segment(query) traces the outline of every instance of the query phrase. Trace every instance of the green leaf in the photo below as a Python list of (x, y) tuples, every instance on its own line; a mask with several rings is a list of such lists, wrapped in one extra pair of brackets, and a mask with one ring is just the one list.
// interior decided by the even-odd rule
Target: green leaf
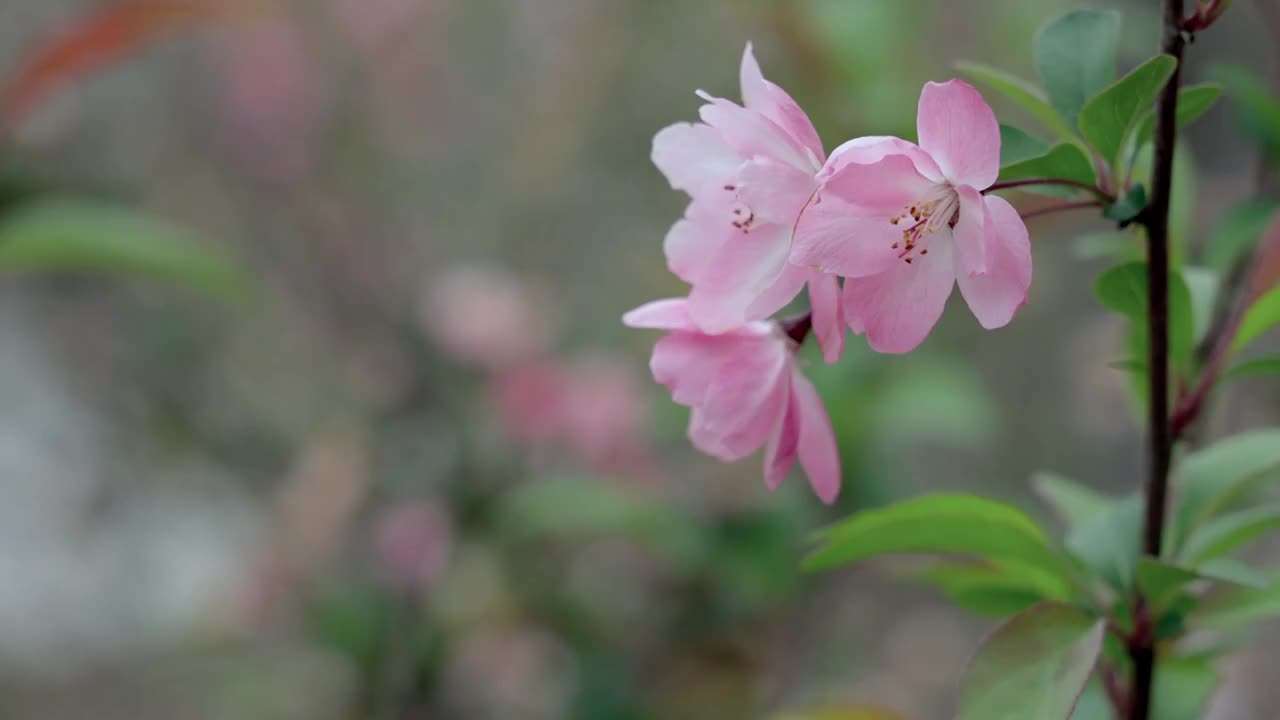
[(1280, 472), (1280, 429), (1271, 428), (1252, 431), (1231, 436), (1208, 447), (1187, 455), (1181, 465), (1180, 500), (1175, 516), (1175, 547), (1181, 547), (1190, 533), (1207, 519), (1252, 487), (1256, 483)]
[(1206, 336), (1212, 323), (1219, 289), (1219, 274), (1205, 267), (1183, 266), (1180, 270), (1189, 290), (1192, 303), (1193, 325), (1193, 338), (1197, 343)]
[[(1073, 180), (1091, 186), (1095, 185), (1096, 179), (1091, 161), (1085, 153), (1077, 144), (1063, 143), (1052, 147), (1047, 153), (1011, 164), (1001, 170), (999, 179), (1003, 181), (1031, 178), (1049, 178)], [(1074, 197), (1083, 190), (1068, 187), (1045, 185), (1018, 188), (1023, 191), (1062, 197)]]
[(1058, 138), (1064, 141), (1072, 141), (1076, 136), (1073, 123), (1064, 123), (1051, 106), (1042, 91), (1029, 82), (998, 69), (977, 63), (963, 61), (956, 63), (957, 70), (979, 83), (983, 84), (997, 91), (1031, 114)]
[(1130, 589), (1133, 583), (1135, 562), (1139, 554), (1139, 540), (1141, 516), (1141, 504), (1137, 496), (1109, 500), (1105, 506), (1071, 531), (1066, 538), (1065, 544), (1068, 551), (1096, 576), (1118, 591), (1124, 592)]
[(1037, 35), (1035, 43), (1035, 55), (1036, 65), (1051, 104), (1068, 126), (1076, 127), (1081, 110), (1087, 102), (1114, 81), (1120, 16), (1112, 11), (1079, 10), (1063, 16), (1043, 27)]
[(1148, 202), (1144, 185), (1140, 183), (1135, 183), (1126, 194), (1104, 209), (1103, 216), (1108, 219), (1121, 223), (1128, 223), (1133, 221), (1145, 208)]
[(1128, 134), (1144, 114), (1150, 111), (1154, 102), (1171, 77), (1177, 65), (1176, 59), (1168, 55), (1159, 55), (1145, 62), (1088, 101), (1080, 112), (1079, 127), (1086, 141), (1115, 167)]
[(0, 221), (0, 270), (21, 271), (47, 271), (62, 270), (103, 271), (172, 282), (224, 298), (233, 298), (244, 292), (245, 280), (231, 263), (190, 233), (174, 225), (124, 208), (87, 200), (58, 199), (32, 201), (13, 210)]
[[(1113, 267), (1103, 273), (1095, 283), (1095, 294), (1105, 307), (1130, 318), (1132, 328), (1135, 357), (1146, 357), (1147, 268), (1144, 262), (1132, 262)], [(1175, 368), (1189, 367), (1194, 349), (1195, 325), (1190, 291), (1180, 272), (1170, 273), (1169, 297), (1170, 355)]]
[(1065, 477), (1046, 472), (1040, 472), (1033, 475), (1032, 482), (1034, 490), (1055, 512), (1069, 530), (1088, 521), (1106, 508), (1109, 499), (1089, 488)]
[[(1222, 86), (1217, 83), (1205, 83), (1183, 87), (1179, 92), (1177, 111), (1177, 126), (1181, 128), (1191, 123), (1212, 108), (1222, 94)], [(1153, 139), (1155, 116), (1153, 111), (1149, 111), (1138, 124), (1130, 145), (1135, 151)]]
[(1219, 685), (1219, 679), (1212, 665), (1211, 658), (1201, 657), (1169, 657), (1161, 660), (1154, 682), (1153, 695), (1153, 720), (1201, 720), (1206, 706), (1214, 689)]
[(1202, 580), (1211, 580), (1235, 587), (1266, 587), (1266, 577), (1249, 568), (1241, 565), (1208, 563), (1204, 567), (1196, 569), (1155, 559), (1148, 556), (1142, 556), (1138, 559), (1135, 574), (1137, 586), (1158, 612), (1167, 609), (1187, 585)]
[(846, 707), (823, 707), (804, 710), (787, 711), (772, 720), (903, 720), (902, 716), (884, 709), (859, 705)]
[(937, 588), (955, 605), (984, 616), (1003, 617), (1019, 612), (1046, 599), (1064, 599), (1059, 592), (1048, 596), (1019, 577), (1007, 575), (1001, 568), (984, 564), (950, 564), (933, 567), (918, 577), (921, 582)]
[(1061, 567), (1060, 560), (1050, 550), (1042, 530), (1028, 516), (1010, 505), (970, 495), (940, 494), (917, 497), (883, 508), (859, 512), (820, 533), (821, 546), (805, 560), (805, 568), (811, 570), (828, 569), (879, 555), (898, 553), (932, 553), (969, 555), (989, 559), (1016, 559), (1056, 573)]
[(1280, 504), (1271, 504), (1251, 508), (1219, 517), (1195, 529), (1188, 537), (1185, 545), (1181, 549), (1179, 555), (1182, 562), (1194, 568), (1205, 562), (1231, 553), (1241, 546), (1280, 526)]
[(1002, 167), (1044, 154), (1049, 148), (1047, 144), (1016, 127), (1001, 123), (1000, 127), (1001, 141), (1001, 167)]
[(1244, 588), (1228, 588), (1209, 596), (1194, 611), (1192, 621), (1195, 625), (1225, 629), (1249, 625), (1268, 618), (1280, 616), (1280, 581), (1274, 580), (1262, 589)]
[(962, 687), (957, 720), (1067, 720), (1071, 715), (1101, 653), (1105, 632), (1105, 623), (1072, 606), (1047, 603), (1026, 610), (999, 627), (980, 647), (970, 666)]
[(1239, 364), (1223, 375), (1223, 381), (1256, 375), (1280, 373), (1280, 354), (1256, 359)]
[(1280, 287), (1272, 289), (1255, 302), (1245, 314), (1232, 345), (1233, 352), (1242, 350), (1268, 330), (1280, 322)]

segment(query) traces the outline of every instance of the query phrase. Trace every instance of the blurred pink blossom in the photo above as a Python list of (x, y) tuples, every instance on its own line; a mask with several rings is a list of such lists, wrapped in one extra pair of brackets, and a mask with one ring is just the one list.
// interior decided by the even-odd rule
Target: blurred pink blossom
[(396, 587), (407, 590), (422, 591), (430, 588), (446, 569), (452, 548), (452, 523), (448, 514), (437, 505), (429, 502), (415, 502), (393, 506), (382, 511), (375, 519), (373, 525), (373, 540), (376, 563), (383, 580)]
[(437, 280), (429, 290), (422, 306), (422, 321), (429, 336), (452, 358), (494, 369), (539, 355), (549, 343), (551, 329), (537, 290), (516, 277), (494, 269), (461, 267), (449, 270)]
[(602, 354), (594, 354), (565, 361), (543, 361), (509, 368), (495, 379), (495, 399), (503, 427), (514, 440), (527, 445), (560, 447), (569, 451), (585, 463), (598, 469), (633, 468), (645, 458), (644, 438), (649, 421), (645, 395), (636, 375), (620, 358)]
[(981, 193), (996, 181), (1000, 166), (1001, 133), (995, 115), (977, 90), (958, 79), (943, 83), (926, 83), (919, 100), (918, 145), (893, 137), (862, 137), (838, 147), (819, 175), (823, 188), (798, 222), (791, 262), (844, 277), (843, 307), (852, 331), (866, 334), (871, 347), (879, 352), (904, 353), (919, 345), (937, 322), (955, 284), (982, 326), (990, 330), (1006, 325), (1026, 300), (1033, 271), (1027, 228), (1016, 210), (1001, 197)]
[(768, 488), (777, 489), (798, 458), (817, 497), (831, 504), (839, 493), (841, 477), (839, 454), (830, 420), (814, 387), (800, 371), (795, 358), (796, 343), (774, 322), (753, 322), (726, 333), (713, 335), (702, 332), (691, 317), (688, 300), (676, 299), (652, 302), (627, 313), (623, 322), (632, 327), (664, 330), (670, 333), (657, 342), (650, 363), (655, 380), (669, 387), (674, 401), (692, 408), (688, 436), (699, 450), (727, 462), (739, 460), (765, 446), (765, 478)]
[(245, 159), (279, 179), (296, 179), (306, 173), (311, 159), (310, 143), (318, 132), (323, 102), (323, 88), (306, 49), (302, 33), (289, 19), (279, 16), (244, 25), (236, 24), (219, 38), (214, 59), (220, 74), (223, 104), (235, 148)]
[(410, 26), (423, 15), (436, 9), (438, 0), (334, 0), (335, 19), (356, 45), (363, 49), (375, 49), (389, 36)]

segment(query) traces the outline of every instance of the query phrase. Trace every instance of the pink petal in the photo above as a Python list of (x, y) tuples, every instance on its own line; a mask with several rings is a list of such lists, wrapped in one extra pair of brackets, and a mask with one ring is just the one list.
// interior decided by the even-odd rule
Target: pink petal
[[(786, 411), (780, 419), (780, 424), (766, 446), (764, 462), (764, 472), (766, 487), (771, 491), (776, 491), (788, 475), (796, 460), (799, 445), (800, 419), (798, 404), (794, 402), (789, 402)], [(788, 387), (788, 398), (792, 391)]]
[(799, 145), (810, 152), (816, 167), (822, 165), (824, 153), (821, 141), (809, 118), (789, 94), (777, 85), (765, 79), (753, 53), (752, 45), (748, 43), (743, 55), (740, 71), (740, 81), (744, 104), (749, 109), (763, 114), (789, 134)]
[(739, 232), (724, 243), (712, 254), (705, 266), (705, 272), (696, 280), (689, 297), (689, 311), (692, 318), (703, 331), (710, 333), (720, 333), (742, 325), (747, 319), (747, 310), (757, 298), (773, 285), (786, 267), (790, 247), (791, 227), (779, 225), (759, 225), (746, 232)]
[(899, 267), (871, 277), (845, 279), (843, 291), (844, 310), (853, 331), (867, 334), (869, 345), (879, 353), (907, 353), (922, 342), (939, 319), (956, 280), (950, 238), (940, 237), (945, 232), (932, 236), (940, 240), (929, 244), (927, 256), (916, 255), (911, 265), (903, 263)]
[(656, 343), (650, 362), (650, 367), (654, 380), (670, 389), (674, 402), (688, 406), (697, 406), (703, 403), (709, 388), (726, 358), (739, 347), (737, 338), (730, 336), (709, 336), (696, 333), (677, 332), (663, 337)]
[(720, 131), (728, 145), (744, 159), (765, 156), (791, 165), (800, 170), (813, 171), (818, 168), (809, 157), (809, 153), (785, 131), (765, 115), (749, 110), (729, 101), (703, 94), (707, 103), (699, 109), (700, 116), (705, 123)]
[(1027, 228), (1016, 210), (1004, 199), (994, 195), (984, 197), (987, 217), (987, 248), (990, 267), (985, 275), (971, 277), (959, 272), (957, 280), (961, 292), (971, 310), (984, 328), (993, 329), (1006, 325), (1021, 306), (1025, 304), (1032, 277), (1032, 261)]
[(869, 164), (877, 162), (888, 155), (905, 155), (911, 159), (919, 173), (934, 183), (942, 183), (945, 179), (936, 162), (922, 149), (914, 143), (892, 136), (867, 136), (850, 140), (839, 146), (833, 151), (819, 175), (819, 179), (823, 181), (832, 174), (848, 163)]
[(800, 462), (816, 495), (826, 504), (832, 504), (839, 494), (841, 482), (841, 468), (838, 447), (830, 420), (819, 396), (813, 386), (798, 369), (793, 369), (791, 383), (792, 403), (799, 411), (799, 435), (798, 452)]
[(784, 380), (791, 354), (780, 337), (765, 337), (740, 341), (719, 366), (706, 391), (705, 400), (699, 407), (696, 423), (690, 423), (690, 437), (697, 448), (728, 461), (737, 460), (764, 446), (777, 426), (778, 420), (786, 410), (787, 398)]
[(841, 301), (839, 280), (834, 276), (811, 271), (808, 284), (814, 334), (821, 348), (824, 360), (828, 363), (836, 363), (842, 355), (845, 345), (846, 325)]
[(673, 188), (694, 195), (711, 192), (721, 187), (732, 178), (742, 160), (726, 142), (720, 132), (705, 124), (678, 123), (667, 127), (657, 133), (654, 138), (651, 157), (654, 163), (666, 177)]
[(781, 162), (764, 157), (757, 157), (743, 165), (736, 177), (737, 197), (758, 220), (794, 226), (798, 219), (801, 211), (817, 189), (817, 184), (812, 174), (803, 172)]
[(989, 187), (996, 179), (999, 172), (1001, 143), (999, 125), (994, 113), (978, 91), (962, 80), (954, 79), (945, 83), (925, 83), (919, 102), (917, 125), (920, 146), (936, 161), (948, 180), (954, 185), (970, 185), (981, 190)]
[(695, 201), (687, 207), (685, 217), (675, 223), (665, 237), (663, 247), (669, 270), (683, 281), (693, 284), (700, 277), (708, 263), (722, 245), (735, 235), (735, 230), (730, 223), (727, 204), (715, 205), (711, 203)]
[(958, 274), (973, 275), (987, 272), (988, 263), (987, 242), (984, 226), (986, 213), (982, 195), (971, 186), (962, 185), (955, 188), (960, 200), (959, 216), (953, 232), (959, 266), (963, 272)]
[(909, 157), (901, 154), (890, 154), (871, 164), (849, 163), (844, 165), (830, 175), (824, 183), (823, 193), (835, 195), (840, 199), (858, 208), (861, 215), (872, 217), (882, 217), (886, 220), (900, 214), (906, 207), (929, 196), (933, 191), (935, 184), (920, 174)]
[(769, 318), (789, 304), (802, 290), (810, 275), (810, 270), (788, 263), (774, 283), (752, 301), (746, 312), (746, 320), (761, 320)]
[(902, 240), (902, 228), (891, 224), (887, 218), (872, 218), (859, 215), (863, 211), (833, 195), (823, 193), (816, 197), (803, 213), (796, 228), (790, 259), (792, 263), (843, 277), (862, 277), (880, 273), (902, 264), (892, 246)]
[(649, 302), (626, 313), (622, 319), (624, 325), (634, 328), (670, 330), (691, 330), (693, 326), (687, 310), (687, 300), (683, 298), (671, 298)]

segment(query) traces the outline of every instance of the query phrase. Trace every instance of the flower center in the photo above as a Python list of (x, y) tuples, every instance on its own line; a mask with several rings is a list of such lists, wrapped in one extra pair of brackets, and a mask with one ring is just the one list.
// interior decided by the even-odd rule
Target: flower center
[(959, 196), (950, 185), (938, 185), (925, 199), (906, 206), (902, 212), (888, 221), (894, 226), (903, 226), (901, 240), (892, 244), (891, 248), (899, 251), (898, 258), (910, 265), (916, 256), (928, 255), (928, 248), (924, 241), (943, 227), (953, 225), (959, 210)]

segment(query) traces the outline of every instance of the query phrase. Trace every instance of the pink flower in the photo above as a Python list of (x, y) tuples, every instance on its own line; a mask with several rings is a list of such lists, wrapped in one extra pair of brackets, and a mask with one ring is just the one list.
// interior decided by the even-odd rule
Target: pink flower
[(819, 177), (824, 187), (805, 212), (798, 226), (790, 262), (844, 277), (843, 308), (852, 331), (865, 334), (873, 350), (900, 354), (916, 348), (937, 322), (955, 283), (979, 322), (988, 330), (1006, 325), (1026, 299), (1033, 271), (1027, 230), (1018, 213), (1002, 197), (981, 195), (999, 176), (1000, 128), (990, 108), (974, 88), (958, 79), (943, 84), (927, 83), (920, 97), (918, 119), (919, 146), (897, 138), (871, 137), (850, 141), (836, 150)]
[[(818, 188), (816, 176), (825, 161), (822, 143), (806, 114), (784, 90), (764, 78), (748, 44), (741, 63), (740, 80), (745, 107), (698, 91), (707, 102), (700, 110), (702, 124), (679, 123), (663, 129), (654, 137), (652, 159), (674, 188), (688, 193), (692, 200), (683, 218), (672, 227), (664, 242), (670, 270), (692, 286), (687, 307), (692, 321), (705, 332), (720, 333), (750, 321), (767, 318), (791, 301), (815, 274), (808, 268), (787, 263), (798, 217)], [(820, 310), (826, 319), (836, 312), (835, 304)], [(829, 362), (840, 354), (824, 346)], [(830, 286), (818, 290), (820, 298), (830, 294)]]
[(376, 564), (384, 580), (399, 588), (416, 591), (428, 590), (446, 569), (451, 551), (453, 533), (450, 516), (435, 503), (424, 501), (394, 506), (381, 512), (374, 521), (373, 538)]
[(795, 345), (774, 322), (752, 322), (725, 333), (713, 335), (702, 332), (691, 316), (692, 301), (681, 299), (655, 301), (628, 312), (622, 320), (629, 326), (670, 331), (656, 345), (649, 365), (656, 380), (670, 388), (674, 401), (692, 408), (689, 437), (697, 449), (725, 461), (737, 461), (766, 445), (764, 476), (769, 489), (779, 487), (798, 457), (818, 498), (827, 503), (833, 502), (839, 491), (841, 475), (838, 451), (830, 421), (812, 384), (799, 371), (795, 357)]

